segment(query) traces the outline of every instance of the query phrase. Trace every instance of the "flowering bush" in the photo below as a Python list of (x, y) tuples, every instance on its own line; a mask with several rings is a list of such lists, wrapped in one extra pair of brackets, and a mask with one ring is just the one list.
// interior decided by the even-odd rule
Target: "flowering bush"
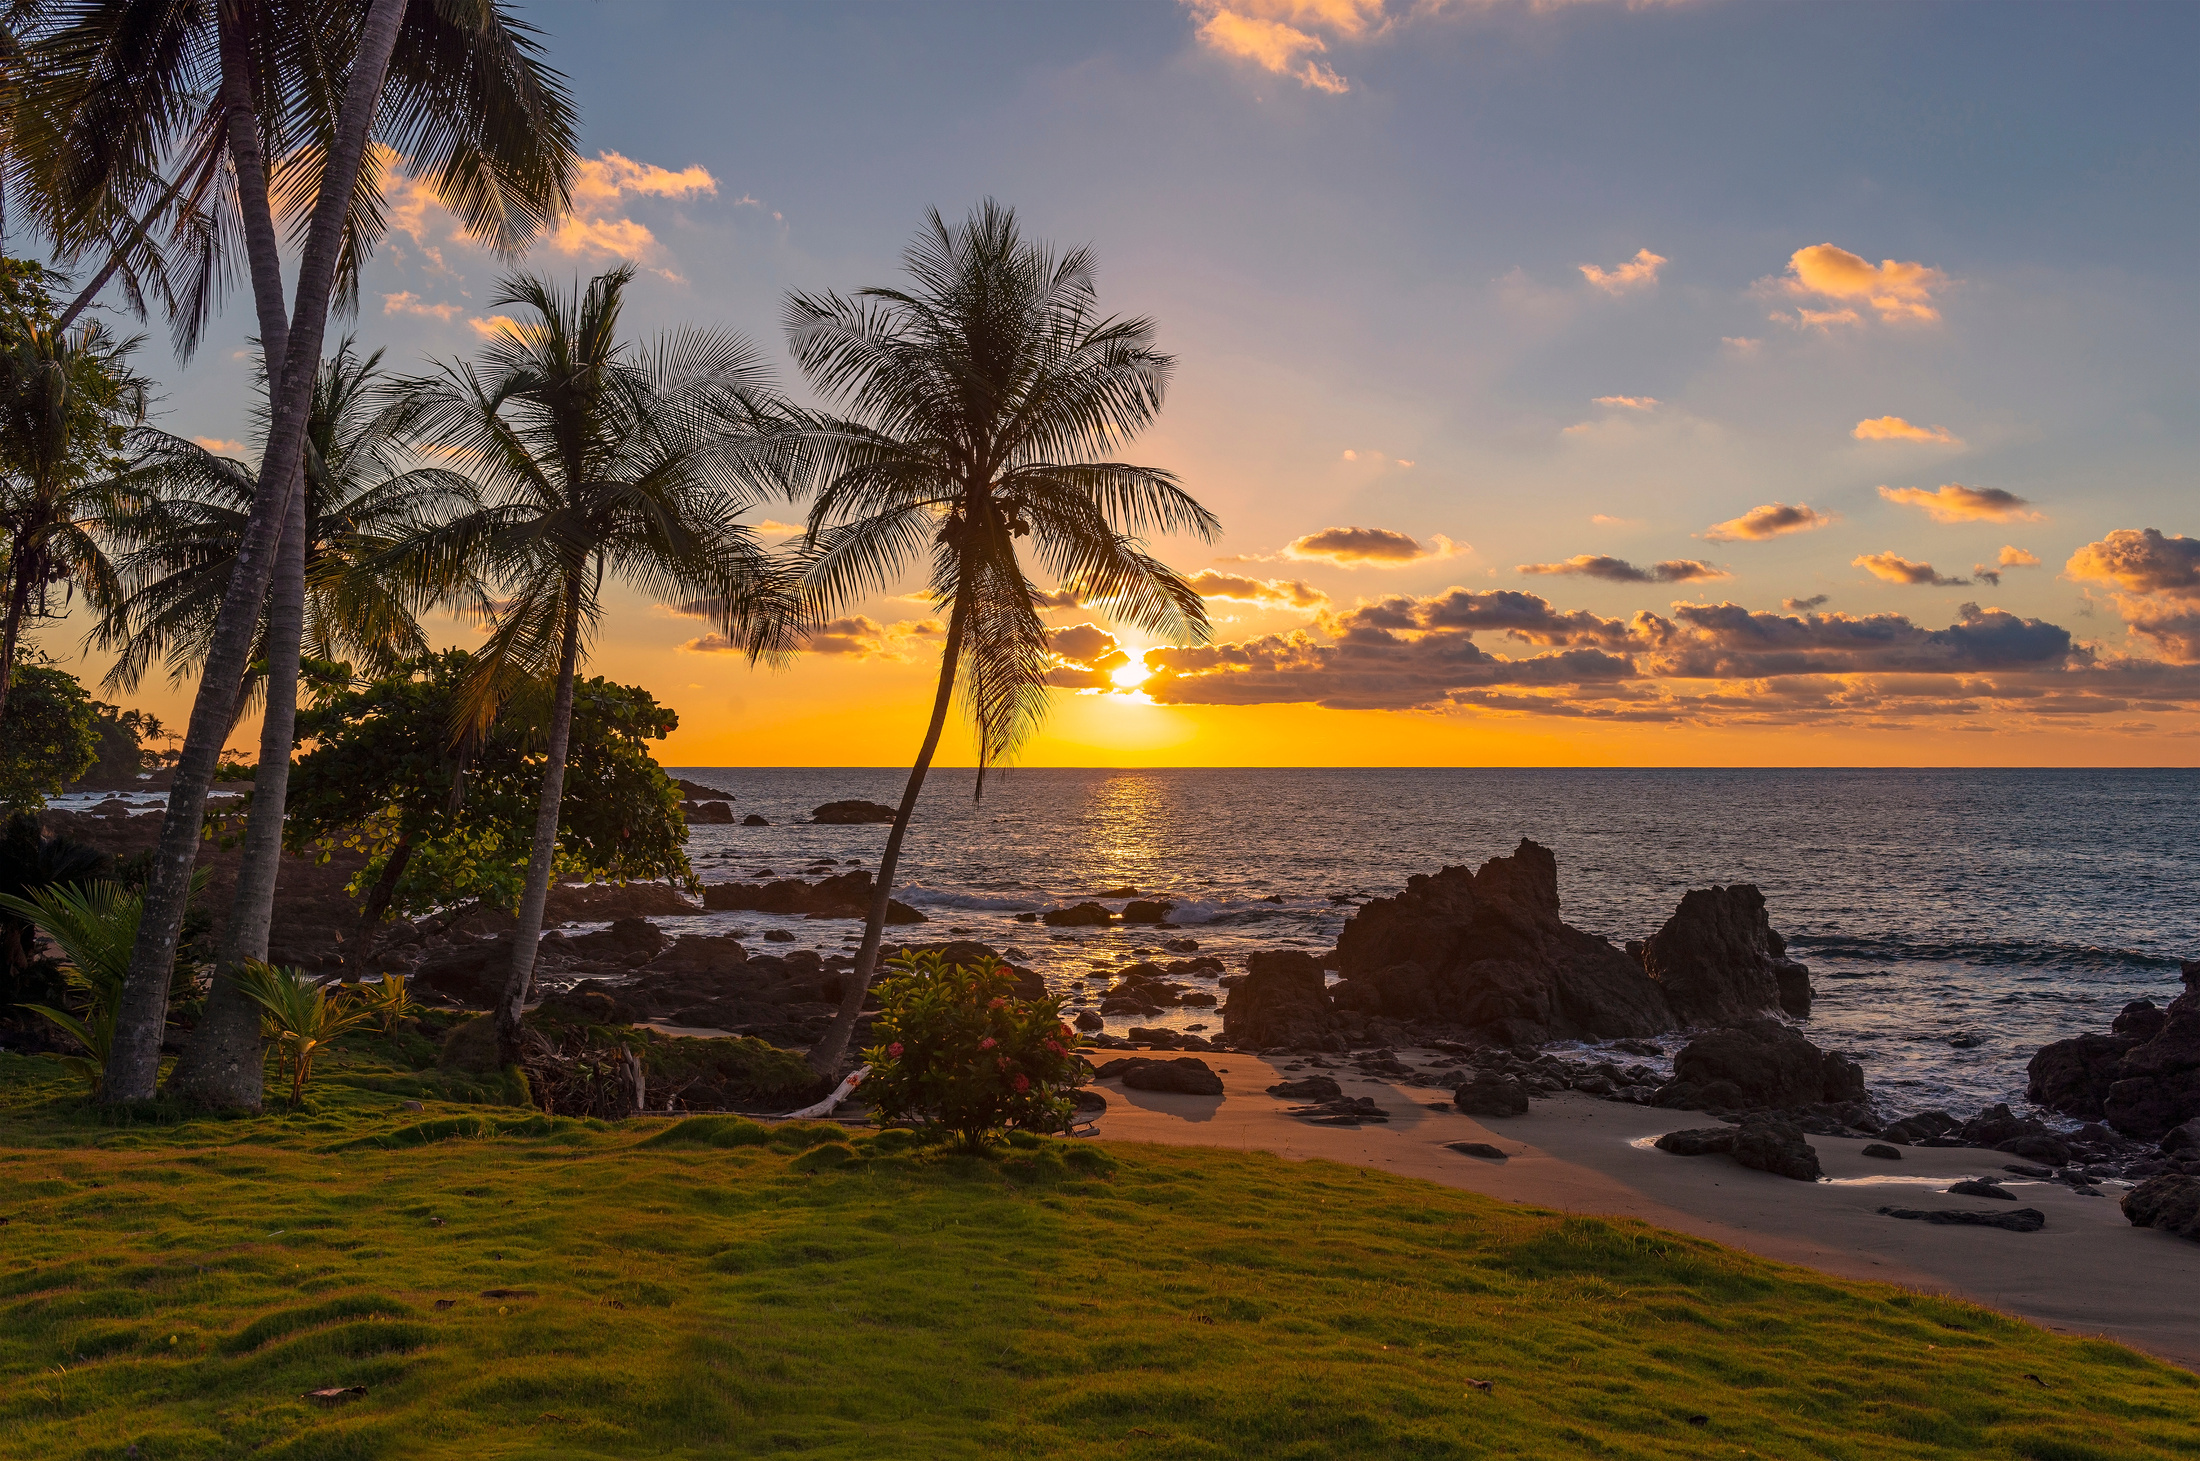
[(878, 1042), (863, 1054), (869, 1069), (860, 1091), (882, 1120), (920, 1120), (954, 1133), (966, 1149), (980, 1149), (996, 1132), (1006, 1129), (1046, 1132), (1067, 1131), (1075, 1108), (1069, 1093), (1085, 1076), (1072, 1031), (1061, 1021), (1059, 999), (1016, 999), (1013, 977), (1005, 966), (952, 966), (936, 951), (898, 957), (888, 963), (889, 975), (876, 986), (881, 1008), (872, 1030)]

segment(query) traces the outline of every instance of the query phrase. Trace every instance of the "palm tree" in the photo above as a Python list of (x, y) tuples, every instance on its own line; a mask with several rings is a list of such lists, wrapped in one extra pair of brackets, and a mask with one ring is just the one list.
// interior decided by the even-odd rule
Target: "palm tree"
[(454, 362), (393, 389), (421, 444), (476, 477), (487, 505), (395, 547), (381, 561), (404, 568), (421, 595), (465, 596), (477, 581), (489, 589), (472, 606), (489, 628), (465, 702), (473, 724), (485, 727), (499, 699), (529, 682), (555, 685), (538, 812), (507, 984), (497, 1012), (499, 1042), (508, 1063), (518, 1057), (520, 1026), (553, 868), (577, 670), (607, 576), (663, 598), (697, 601), (724, 632), (757, 656), (777, 653), (788, 640), (796, 602), (785, 572), (736, 519), (767, 490), (783, 490), (784, 416), (757, 351), (738, 335), (684, 327), (641, 351), (619, 340), (618, 325), (631, 267), (620, 267), (567, 294), (542, 277), (508, 277), (488, 307), (519, 306), (533, 316), (501, 331), (472, 363)]
[[(364, 565), (386, 547), (475, 504), (472, 485), (462, 474), (416, 462), (404, 446), (405, 422), (380, 399), (382, 351), (359, 355), (347, 336), (324, 362), (314, 388), (305, 466), (303, 648), (319, 660), (352, 662), (371, 676), (387, 675), (429, 649), (412, 609), (392, 582)], [(93, 630), (93, 643), (119, 656), (101, 686), (110, 693), (134, 691), (153, 662), (164, 661), (171, 682), (181, 682), (203, 664), (218, 610), (246, 530), (257, 483), (249, 467), (173, 435), (146, 432), (131, 477), (144, 487), (140, 504), (105, 524), (125, 594)], [(267, 630), (264, 615), (253, 664), (264, 667)], [(249, 683), (237, 700), (240, 714), (250, 699)]]
[[(141, 233), (159, 208), (172, 206), (204, 287), (184, 289), (182, 321), (203, 319), (224, 272), (218, 261), (231, 238), (242, 237), (270, 388), (270, 427), (253, 505), (216, 618), (155, 859), (106, 1095), (121, 1102), (153, 1094), (165, 1008), (160, 973), (173, 958), (207, 789), (229, 727), (272, 577), (277, 589), (268, 614), (268, 674), (259, 781), (215, 989), (176, 1085), (202, 1104), (258, 1106), (261, 1087), (258, 1012), (225, 972), (239, 958), (264, 956), (280, 850), (305, 595), (302, 466), (311, 393), (332, 299), (356, 290), (357, 266), (381, 229), (381, 168), (366, 167), (371, 142), (407, 160), (475, 235), (512, 250), (566, 204), (575, 155), (572, 112), (557, 76), (541, 65), (532, 32), (491, 0), (83, 0), (66, 27), (40, 43), (52, 124), (30, 134), (43, 147), (31, 172), (50, 201), (48, 231), (62, 250), (102, 247), (124, 218)], [(277, 206), (300, 238), (294, 298), (285, 300)], [(187, 175), (193, 178), (185, 201), (159, 203)]]
[(117, 341), (98, 322), (63, 331), (36, 309), (10, 311), (0, 335), (0, 531), (4, 531), (7, 558), (5, 606), (0, 606), (0, 712), (4, 712), (24, 622), (48, 614), (51, 588), (82, 589), (95, 608), (108, 608), (117, 598), (115, 577), (96, 532), (120, 508), (116, 467), (125, 430), (144, 413), (147, 386), (127, 365), (136, 340)]
[(986, 768), (1018, 749), (1046, 710), (1047, 646), (1032, 585), (1018, 556), (1021, 539), (1036, 562), (1125, 620), (1161, 637), (1204, 639), (1208, 620), (1191, 585), (1144, 549), (1143, 534), (1160, 531), (1212, 539), (1220, 525), (1167, 471), (1108, 459), (1158, 414), (1173, 361), (1155, 349), (1152, 321), (1099, 315), (1089, 250), (1057, 254), (1022, 238), (1013, 211), (988, 200), (953, 231), (935, 210), (904, 256), (912, 288), (789, 297), (786, 325), (792, 354), (820, 394), (846, 411), (842, 418), (811, 417), (800, 435), (819, 488), (808, 523), (806, 589), (823, 606), (890, 590), (913, 561), (929, 557), (931, 596), (948, 623), (932, 714), (887, 841), (857, 963), (836, 1018), (809, 1058), (824, 1074), (838, 1068), (875, 970), (898, 856), (961, 673), (962, 692), (978, 736), (980, 793)]

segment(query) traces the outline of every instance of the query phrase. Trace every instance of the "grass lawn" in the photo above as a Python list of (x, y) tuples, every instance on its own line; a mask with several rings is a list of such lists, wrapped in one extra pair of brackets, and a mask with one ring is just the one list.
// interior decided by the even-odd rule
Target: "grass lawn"
[[(1047, 1141), (976, 1160), (823, 1124), (772, 1130), (723, 1116), (609, 1125), (439, 1103), (408, 1112), (358, 1057), (318, 1078), (306, 1112), (243, 1120), (101, 1126), (50, 1061), (0, 1055), (0, 1449), (6, 1457), (685, 1457), (790, 1453), (839, 1457), (2064, 1457), (2200, 1457), (2200, 1379), (2107, 1342), (2067, 1339), (1965, 1304), (1819, 1276), (1624, 1220), (1572, 1218), (1378, 1173), (1227, 1152)], [(302, 1392), (353, 1385), (366, 1395), (324, 1406)]]

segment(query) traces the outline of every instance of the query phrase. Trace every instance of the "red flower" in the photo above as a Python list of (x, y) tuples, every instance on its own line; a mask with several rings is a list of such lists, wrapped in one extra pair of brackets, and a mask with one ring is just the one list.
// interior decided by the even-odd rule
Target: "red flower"
[(901, 1057), (904, 1051), (903, 1045), (899, 1042), (895, 1042), (888, 1047), (887, 1053), (890, 1058), (897, 1059)]
[(1003, 1056), (998, 1058), (997, 1063), (999, 1069), (1005, 1071), (1011, 1069), (1011, 1062), (1007, 1057)]
[(998, 1042), (994, 1037), (988, 1036), (980, 1042), (979, 1048), (982, 1050), (992, 1049), (996, 1047)]
[(999, 1009), (1005, 1006), (1007, 1002), (1005, 997), (996, 997), (988, 1003), (988, 1009)]
[(1019, 1073), (1012, 1082), (1013, 1089), (1020, 1094), (1028, 1092), (1030, 1085), (1028, 1077)]
[(1044, 1048), (1058, 1056), (1066, 1053), (1064, 1047), (1056, 1040), (1050, 1039), (1044, 1042)]

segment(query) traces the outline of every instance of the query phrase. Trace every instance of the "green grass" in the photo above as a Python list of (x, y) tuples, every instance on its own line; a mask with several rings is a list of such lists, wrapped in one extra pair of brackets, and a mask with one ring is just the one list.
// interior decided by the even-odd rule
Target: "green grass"
[[(0, 1056), (0, 1452), (12, 1457), (548, 1458), (709, 1456), (1202, 1458), (1469, 1457), (2200, 1457), (2200, 1379), (2106, 1342), (2066, 1339), (1970, 1305), (1816, 1275), (1626, 1221), (1566, 1217), (1360, 1169), (1213, 1151), (1044, 1141), (981, 1160), (821, 1124), (771, 1130), (732, 1117), (605, 1125), (460, 1104), (405, 1111), (359, 1056), (318, 1078), (307, 1112), (236, 1120), (102, 1126), (44, 1060)], [(355, 1384), (367, 1396), (324, 1410), (301, 1392)]]

